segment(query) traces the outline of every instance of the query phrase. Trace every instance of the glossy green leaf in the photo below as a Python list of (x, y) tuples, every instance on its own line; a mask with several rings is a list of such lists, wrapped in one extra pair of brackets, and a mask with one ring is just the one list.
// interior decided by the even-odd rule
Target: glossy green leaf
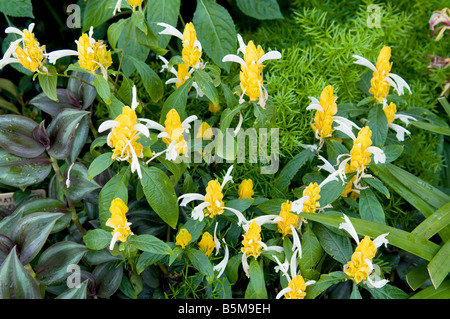
[(41, 299), (41, 293), (37, 282), (28, 272), (24, 267), (18, 258), (16, 248), (13, 248), (3, 263), (0, 267), (0, 299)]
[(50, 75), (52, 74), (56, 74), (56, 68), (52, 65), (47, 65), (47, 66), (49, 73), (39, 73), (38, 76), (39, 83), (43, 91), (51, 100), (58, 101), (57, 90), (57, 83), (58, 77), (55, 75)]
[(102, 229), (94, 229), (89, 231), (83, 236), (83, 240), (87, 248), (94, 250), (101, 250), (108, 246), (110, 243), (112, 239), (112, 234)]
[(154, 236), (145, 234), (143, 235), (132, 235), (127, 238), (127, 242), (131, 245), (140, 250), (156, 254), (164, 254), (162, 255), (172, 254), (172, 250), (166, 243), (159, 239)]
[(44, 155), (34, 158), (23, 158), (9, 153), (2, 149), (0, 149), (0, 182), (4, 184), (16, 187), (24, 187), (36, 184), (44, 180), (49, 174), (52, 168), (51, 163), (48, 157)]
[(228, 54), (236, 54), (236, 49), (237, 37), (234, 23), (230, 15), (226, 9), (212, 0), (198, 0), (196, 9), (193, 18), (193, 23), (197, 32), (197, 36), (202, 45), (204, 52), (212, 59), (215, 64), (229, 72), (231, 65), (231, 63), (222, 62), (222, 58)]
[(72, 288), (67, 290), (56, 297), (54, 298), (57, 299), (87, 299), (87, 286), (88, 282), (87, 280), (80, 284), (80, 287), (76, 288)]
[(412, 125), (425, 130), (444, 135), (449, 136), (450, 136), (450, 129), (448, 126), (446, 127), (441, 126), (434, 124), (426, 122), (418, 121), (412, 121), (411, 123)]
[[(72, 201), (77, 202), (83, 199), (87, 195), (101, 186), (94, 181), (88, 179), (88, 172), (86, 168), (83, 164), (76, 162), (72, 167), (69, 175), (66, 179), (66, 193)], [(65, 173), (67, 177), (67, 172), (65, 172)], [(67, 181), (68, 177), (69, 181)]]
[(236, 0), (237, 5), (240, 10), (245, 14), (253, 18), (261, 20), (282, 19), (284, 18), (280, 10), (277, 0)]
[(1, 1), (0, 4), (0, 12), (3, 12), (5, 15), (13, 17), (26, 17), (33, 18), (34, 20), (33, 10), (33, 6), (31, 0), (12, 0), (10, 1)]
[(410, 299), (450, 299), (450, 280), (445, 280), (436, 290), (434, 286), (430, 286), (422, 290), (410, 297)]
[(98, 94), (105, 103), (109, 105), (111, 102), (111, 96), (110, 87), (108, 81), (104, 79), (102, 75), (98, 75), (95, 77), (94, 84)]
[(207, 98), (215, 105), (219, 104), (219, 96), (216, 87), (215, 87), (211, 78), (207, 72), (201, 70), (197, 70), (193, 73), (193, 77), (198, 86), (204, 93)]
[(113, 12), (117, 2), (116, 0), (91, 0), (88, 1), (84, 10), (83, 16), (82, 27), (82, 32), (86, 32), (91, 26), (95, 28), (108, 20), (113, 17)]
[(162, 22), (176, 27), (180, 10), (181, 0), (161, 0), (154, 2), (151, 6), (147, 6), (147, 20), (151, 29), (157, 38), (158, 40), (158, 46), (165, 49), (171, 38), (171, 35), (162, 35), (158, 34), (164, 29), (164, 27), (158, 26), (157, 23)]
[(365, 289), (369, 291), (374, 299), (406, 299), (408, 298), (408, 294), (403, 291), (399, 288), (395, 286), (388, 284), (387, 284), (381, 288), (369, 288), (368, 286), (364, 285), (363, 286)]
[(142, 173), (142, 177), (141, 181), (145, 196), (152, 209), (171, 227), (175, 228), (177, 223), (179, 214), (178, 207), (178, 200), (173, 185), (167, 175), (161, 170), (154, 167), (141, 166)]
[(386, 224), (385, 219), (385, 214), (383, 208), (375, 195), (371, 189), (364, 189), (360, 191), (359, 208), (359, 212), (362, 219), (375, 222), (382, 224)]
[(318, 239), (311, 228), (312, 227), (307, 227), (303, 234), (301, 242), (302, 250), (302, 255), (299, 264), (301, 271), (314, 268), (320, 260), (323, 254), (323, 250)]
[(68, 241), (62, 241), (53, 245), (42, 253), (35, 268), (36, 277), (41, 284), (46, 285), (51, 285), (63, 281), (71, 273), (67, 271), (67, 267), (72, 264), (78, 264), (82, 257), (87, 252), (87, 248), (83, 245)]
[(368, 122), (367, 124), (372, 132), (371, 138), (373, 145), (380, 147), (383, 146), (387, 136), (388, 129), (388, 125), (387, 118), (383, 110), (383, 106), (381, 104), (377, 104), (369, 110), (368, 118)]
[(336, 260), (342, 264), (345, 264), (352, 259), (351, 258), (353, 251), (353, 249), (349, 238), (338, 235), (322, 225), (318, 224), (314, 226), (314, 232), (318, 239), (320, 244), (327, 254), (331, 256)]
[(436, 254), (432, 259), (428, 265), (428, 271), (432, 282), (435, 288), (438, 288), (447, 276), (450, 271), (450, 262), (449, 264), (450, 256), (450, 241), (447, 241)]
[(13, 241), (17, 244), (20, 249), (20, 259), (23, 264), (29, 263), (40, 252), (56, 222), (62, 215), (61, 213), (53, 213), (39, 212), (30, 214), (24, 217), (16, 224), (11, 237)]
[(155, 263), (165, 257), (165, 255), (161, 254), (156, 254), (144, 251), (139, 257), (137, 262), (136, 265), (136, 270), (138, 275), (142, 273), (147, 267)]
[(112, 158), (112, 152), (108, 152), (103, 154), (102, 154), (94, 159), (91, 163), (87, 171), (87, 177), (90, 181), (91, 180), (96, 176), (98, 175), (107, 169), (114, 161)]
[(317, 282), (311, 285), (307, 286), (306, 290), (306, 294), (305, 298), (308, 299), (314, 299), (321, 294), (325, 290), (333, 285), (343, 281), (346, 280), (346, 276), (344, 272), (340, 271), (336, 271), (328, 274), (322, 274)]
[(428, 239), (446, 227), (450, 224), (450, 203), (447, 203), (439, 209), (429, 216), (412, 231), (412, 233), (417, 235)]
[(22, 115), (13, 115), (9, 114), (7, 115), (0, 115), (0, 146), (8, 152), (21, 157), (30, 158), (34, 158), (40, 155), (44, 152), (45, 148), (39, 141), (34, 138), (33, 131), (38, 125), (36, 122)]
[(50, 139), (50, 146), (48, 150), (49, 154), (56, 159), (65, 159), (70, 155), (77, 130), (79, 124), (82, 119), (90, 113), (86, 111), (73, 110), (67, 109), (59, 113), (51, 122), (47, 129), (48, 135)]
[(161, 112), (160, 119), (160, 123), (165, 123), (167, 113), (172, 109), (176, 110), (180, 116), (181, 119), (185, 118), (185, 109), (189, 90), (192, 85), (193, 79), (191, 78), (186, 80), (186, 82), (178, 88), (172, 93), (170, 94), (164, 103)]
[(92, 274), (95, 278), (96, 284), (96, 295), (102, 298), (107, 298), (112, 296), (118, 289), (121, 283), (123, 274), (123, 263), (118, 264), (118, 266), (116, 262), (109, 262), (98, 265), (93, 271)]
[(150, 96), (153, 102), (157, 103), (162, 97), (164, 93), (164, 84), (156, 72), (151, 68), (143, 61), (139, 60), (130, 55), (129, 58), (134, 64), (142, 80), (144, 87), (146, 91)]
[(200, 251), (190, 247), (186, 247), (185, 250), (186, 254), (188, 257), (194, 268), (196, 268), (201, 273), (206, 276), (206, 278), (208, 282), (212, 282), (214, 278), (214, 272), (213, 267), (211, 263), (204, 253), (200, 252)]

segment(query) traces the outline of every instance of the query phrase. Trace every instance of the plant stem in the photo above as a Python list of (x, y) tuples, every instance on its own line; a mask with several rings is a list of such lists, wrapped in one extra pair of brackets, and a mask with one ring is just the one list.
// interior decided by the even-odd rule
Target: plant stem
[(76, 210), (72, 202), (67, 193), (67, 191), (64, 186), (64, 178), (59, 167), (55, 158), (51, 157), (50, 158), (51, 164), (60, 183), (60, 185), (67, 200), (69, 208), (71, 211), (72, 216), (72, 220), (83, 237), (86, 232), (86, 231), (82, 226), (79, 221), (76, 211)]
[(87, 85), (91, 86), (91, 87), (95, 88), (95, 86), (88, 82), (87, 82), (84, 80), (74, 76), (62, 74), (57, 73), (55, 74), (49, 73), (50, 76), (58, 76), (68, 78), (73, 78), (78, 80), (82, 82)]

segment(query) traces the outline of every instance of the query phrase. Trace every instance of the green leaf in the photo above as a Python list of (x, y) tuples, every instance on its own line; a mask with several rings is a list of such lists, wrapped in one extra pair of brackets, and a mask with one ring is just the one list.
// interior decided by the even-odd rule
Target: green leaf
[(57, 299), (87, 299), (87, 290), (88, 280), (87, 280), (80, 284), (80, 287), (76, 288), (72, 288), (67, 290), (56, 297), (54, 298)]
[(450, 203), (447, 203), (440, 208), (431, 215), (430, 215), (411, 232), (417, 235), (428, 239), (446, 227), (450, 224)]
[(91, 163), (87, 171), (87, 176), (89, 180), (92, 180), (93, 178), (101, 173), (107, 169), (114, 161), (112, 158), (112, 152), (109, 152), (102, 154), (94, 159)]
[(280, 10), (277, 0), (236, 0), (237, 5), (240, 10), (245, 14), (256, 19), (263, 20), (278, 19), (282, 19), (284, 18)]
[[(49, 98), (55, 101), (58, 101), (57, 90), (57, 76), (44, 73), (39, 73), (38, 75), (39, 83), (43, 91), (47, 96)], [(51, 65), (47, 65), (47, 66), (49, 73), (53, 74), (57, 74), (55, 67)]]
[(37, 282), (27, 271), (19, 260), (15, 246), (11, 251), (8, 256), (0, 267), (0, 299), (41, 299), (41, 293)]
[(201, 70), (197, 70), (193, 73), (193, 77), (198, 86), (205, 94), (211, 102), (215, 105), (219, 104), (219, 96), (216, 87), (215, 87), (211, 78), (207, 72)]
[(349, 238), (341, 236), (333, 232), (324, 226), (320, 224), (316, 224), (314, 227), (314, 232), (318, 239), (320, 244), (327, 254), (331, 256), (336, 260), (342, 264), (345, 264), (352, 259), (351, 258), (353, 251), (353, 249)]
[(428, 272), (427, 265), (428, 267), (428, 261), (424, 261), (419, 264), (410, 270), (406, 275), (406, 281), (411, 288), (411, 289), (416, 290), (426, 283), (430, 278)]
[(365, 289), (369, 291), (374, 299), (407, 299), (409, 295), (399, 288), (398, 287), (387, 284), (381, 288), (369, 288), (368, 286), (364, 285), (363, 286)]
[(83, 16), (83, 21), (82, 32), (86, 32), (91, 26), (95, 28), (96, 27), (102, 24), (108, 20), (113, 17), (113, 13), (115, 6), (117, 2), (116, 0), (89, 0), (86, 5)]
[(276, 197), (282, 195), (284, 196), (284, 191), (289, 185), (291, 181), (295, 175), (300, 169), (303, 166), (314, 158), (315, 153), (308, 149), (305, 149), (292, 158), (283, 168), (280, 172), (273, 185), (272, 197)]
[(386, 156), (386, 158), (385, 163), (389, 163), (394, 161), (403, 153), (404, 147), (403, 145), (387, 145), (383, 147), (382, 148)]
[(176, 163), (172, 161), (168, 160), (167, 160), (163, 157), (159, 157), (158, 160), (174, 175), (171, 178), (174, 185), (175, 186), (178, 182), (181, 177), (186, 170), (187, 168), (186, 164), (184, 162)]
[(350, 299), (362, 299), (362, 297), (359, 291), (358, 285), (353, 280), (352, 292), (350, 296)]
[(286, 200), (284, 199), (271, 199), (266, 201), (265, 201), (257, 206), (257, 208), (258, 208), (264, 212), (264, 213), (269, 215), (271, 214), (278, 215), (280, 212), (282, 203), (286, 202)]
[(141, 11), (137, 10), (137, 11), (132, 12), (131, 19), (132, 23), (140, 30), (146, 35), (148, 34), (147, 24), (145, 18), (144, 13)]
[(34, 138), (34, 133), (37, 126), (39, 125), (31, 119), (21, 115), (13, 115), (9, 114), (7, 115), (0, 115), (0, 146), (8, 152), (21, 157), (30, 158), (34, 158), (42, 154), (45, 150), (45, 146), (41, 144), (38, 140)]
[[(73, 202), (77, 202), (83, 199), (86, 195), (100, 187), (95, 181), (89, 180), (87, 174), (87, 170), (83, 164), (77, 162), (73, 165), (68, 177), (69, 181), (69, 187), (67, 187), (67, 179), (65, 187), (68, 196)], [(64, 172), (65, 176), (67, 176), (67, 172)]]
[(412, 299), (450, 299), (450, 280), (445, 280), (436, 290), (434, 286), (430, 286), (420, 291), (411, 297), (409, 298)]
[[(447, 276), (450, 271), (450, 262), (449, 264), (450, 256), (450, 241), (447, 241), (432, 259), (428, 265), (428, 270), (433, 286), (437, 289), (441, 284)], [(447, 215), (449, 212), (447, 210)]]
[(98, 94), (101, 98), (107, 105), (111, 104), (111, 94), (109, 85), (108, 80), (104, 79), (102, 75), (98, 75), (95, 77), (94, 84)]
[(67, 267), (72, 264), (78, 264), (78, 263), (87, 251), (87, 248), (83, 245), (68, 241), (62, 241), (53, 245), (42, 253), (35, 268), (36, 277), (41, 284), (46, 285), (51, 285), (63, 281), (69, 274)]
[(265, 285), (264, 272), (262, 265), (262, 262), (259, 261), (255, 259), (251, 259), (250, 264), (249, 262), (249, 267), (250, 285), (252, 285), (254, 291), (258, 299), (259, 298), (267, 298), (267, 293)]
[[(356, 218), (349, 217), (357, 233), (361, 236), (368, 236), (372, 238), (375, 238), (382, 234), (388, 233), (390, 234), (386, 237), (390, 244), (399, 248), (403, 249), (424, 259), (431, 260), (439, 250), (440, 246), (424, 238), (396, 228)], [(340, 224), (344, 222), (344, 217), (325, 214), (305, 213), (301, 212), (299, 215), (304, 218), (321, 223), (322, 224), (338, 228)], [(318, 232), (314, 229), (316, 236), (320, 238)], [(322, 246), (326, 252), (326, 248), (322, 245)]]
[(12, 239), (20, 248), (20, 259), (23, 264), (27, 264), (36, 257), (46, 242), (47, 238), (54, 226), (57, 219), (58, 219), (63, 215), (60, 213), (49, 213), (39, 212), (30, 214), (24, 217), (16, 224), (12, 234)]
[(324, 207), (329, 204), (330, 204), (336, 200), (340, 197), (345, 188), (347, 183), (343, 183), (340, 179), (332, 181), (331, 181), (327, 183), (321, 188), (320, 193), (320, 200), (319, 198), (320, 207)]
[(126, 203), (128, 203), (128, 182), (132, 173), (128, 167), (127, 169), (123, 169), (116, 175), (111, 178), (103, 187), (99, 194), (99, 219), (101, 227), (106, 230), (110, 230), (110, 228), (105, 225), (106, 221), (110, 218), (111, 214), (109, 210), (112, 201), (116, 198), (120, 198)]
[(390, 198), (390, 194), (389, 191), (380, 180), (374, 177), (370, 178), (362, 178), (363, 182), (374, 188), (380, 192), (388, 198)]
[(325, 290), (333, 285), (343, 281), (346, 280), (346, 276), (344, 272), (340, 271), (336, 271), (328, 274), (322, 274), (317, 282), (312, 285), (308, 286), (306, 289), (306, 294), (305, 298), (308, 299), (314, 299), (321, 294)]
[(312, 230), (311, 227), (307, 227), (303, 234), (301, 243), (302, 249), (302, 255), (299, 265), (302, 272), (305, 270), (314, 268), (320, 260), (323, 254), (323, 250), (318, 239)]
[(50, 145), (48, 149), (48, 154), (56, 159), (66, 159), (71, 153), (77, 129), (82, 119), (89, 114), (89, 112), (69, 109), (65, 109), (58, 114), (52, 121), (48, 127), (47, 131), (50, 141)]
[(134, 246), (134, 247), (143, 251), (155, 254), (164, 254), (162, 255), (172, 254), (172, 249), (164, 242), (152, 235), (145, 234), (143, 235), (133, 235), (128, 238), (127, 241), (129, 244)]
[(25, 187), (36, 184), (44, 180), (49, 174), (51, 170), (51, 163), (48, 157), (44, 155), (31, 159), (19, 157), (11, 154), (0, 148), (0, 182), (4, 184), (16, 187)]
[(31, 1), (32, 0), (13, 0), (9, 1), (0, 1), (0, 12), (2, 12), (6, 15), (14, 17), (24, 17), (35, 18), (33, 14), (33, 7)]
[(436, 133), (448, 136), (450, 136), (450, 129), (447, 125), (447, 127), (441, 126), (434, 124), (426, 122), (416, 121), (411, 121), (411, 123), (412, 125), (422, 129), (430, 131)]
[(14, 104), (5, 100), (1, 98), (0, 99), (0, 108), (3, 108), (10, 111), (11, 112), (19, 115), (21, 114), (17, 108)]
[(382, 224), (386, 224), (385, 219), (385, 214), (383, 208), (379, 202), (377, 198), (371, 189), (363, 189), (360, 191), (359, 208), (359, 212), (362, 219), (375, 222)]
[(163, 97), (164, 93), (164, 85), (162, 81), (153, 69), (152, 69), (143, 61), (137, 59), (132, 56), (127, 57), (133, 62), (143, 82), (145, 89), (150, 96), (152, 100), (156, 103)]
[(369, 126), (372, 133), (371, 139), (374, 145), (379, 147), (383, 146), (387, 136), (388, 128), (387, 118), (383, 110), (383, 106), (380, 104), (376, 104), (369, 112), (368, 117), (368, 121), (367, 125)]
[(124, 28), (127, 23), (127, 19), (122, 19), (118, 21), (113, 23), (108, 27), (107, 34), (108, 42), (112, 49), (116, 49), (116, 46), (120, 36)]
[(164, 103), (161, 112), (160, 119), (160, 123), (164, 123), (167, 114), (171, 109), (175, 109), (178, 113), (181, 119), (186, 117), (185, 111), (189, 88), (192, 86), (193, 78), (188, 78), (185, 83), (178, 88), (172, 93), (169, 96)]
[(83, 236), (83, 240), (87, 248), (94, 250), (101, 250), (108, 246), (110, 243), (112, 239), (112, 234), (102, 229), (95, 229), (89, 231)]
[(214, 280), (214, 272), (213, 267), (211, 263), (206, 255), (198, 250), (195, 249), (190, 247), (186, 247), (185, 252), (193, 266), (195, 268), (202, 274), (206, 276), (206, 280), (210, 283)]
[(193, 18), (193, 23), (197, 32), (198, 39), (201, 43), (204, 51), (213, 61), (215, 64), (229, 72), (231, 64), (229, 63), (222, 62), (222, 58), (228, 54), (236, 54), (236, 47), (237, 37), (234, 23), (231, 16), (225, 8), (211, 0), (198, 0), (196, 9)]
[(115, 262), (109, 262), (98, 265), (93, 271), (92, 274), (96, 280), (97, 288), (96, 292), (97, 296), (103, 298), (107, 298), (112, 296), (116, 292), (120, 285), (122, 280), (123, 272), (123, 264), (121, 263), (117, 266)]
[(167, 175), (162, 171), (154, 167), (141, 166), (142, 174), (141, 181), (146, 198), (151, 207), (167, 224), (173, 228), (175, 228), (179, 217), (177, 197), (173, 185)]
[(165, 27), (158, 26), (157, 23), (162, 22), (176, 27), (180, 10), (180, 0), (159, 0), (147, 6), (147, 20), (152, 31), (158, 39), (158, 46), (162, 48), (166, 48), (172, 36), (166, 35), (160, 35), (159, 32), (163, 30)]
[(161, 254), (156, 254), (144, 251), (139, 257), (137, 262), (136, 265), (136, 270), (138, 275), (139, 275), (149, 266), (155, 263), (165, 257), (165, 255)]

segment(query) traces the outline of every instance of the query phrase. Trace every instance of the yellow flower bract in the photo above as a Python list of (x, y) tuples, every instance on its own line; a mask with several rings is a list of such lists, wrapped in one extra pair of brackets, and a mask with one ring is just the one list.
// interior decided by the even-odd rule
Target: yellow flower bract
[(256, 101), (260, 96), (260, 87), (263, 83), (263, 79), (262, 75), (263, 65), (258, 63), (258, 60), (264, 55), (264, 51), (259, 44), (257, 48), (254, 44), (253, 41), (249, 41), (244, 56), (245, 66), (243, 65), (241, 66), (240, 79), (240, 84), (241, 88), (250, 99), (252, 101)]
[(242, 242), (243, 246), (240, 250), (248, 256), (253, 256), (256, 260), (257, 258), (261, 252), (262, 248), (261, 244), (258, 242), (261, 242), (261, 228), (254, 220), (250, 225), (245, 235), (243, 235), (244, 238)]
[(250, 179), (244, 179), (240, 184), (238, 188), (238, 191), (239, 199), (248, 198), (252, 199), (253, 194), (254, 196), (253, 185), (253, 181)]
[(320, 195), (320, 188), (318, 184), (316, 183), (310, 183), (307, 187), (303, 192), (303, 196), (308, 196), (309, 198), (308, 200), (304, 202), (303, 207), (303, 212), (314, 213), (316, 212), (317, 208), (321, 207), (320, 206), (319, 200), (321, 196)]
[(184, 228), (181, 228), (176, 238), (176, 245), (178, 245), (182, 247), (183, 248), (188, 245), (189, 242), (191, 241), (192, 237), (188, 230)]
[(187, 152), (187, 143), (183, 136), (184, 129), (181, 123), (182, 123), (180, 117), (178, 113), (175, 109), (171, 109), (166, 115), (165, 126), (165, 132), (169, 134), (170, 137), (163, 137), (162, 139), (164, 143), (168, 146), (174, 141), (176, 141), (175, 151), (179, 154)]
[(112, 63), (111, 52), (106, 49), (106, 45), (101, 41), (93, 41), (87, 34), (83, 34), (78, 41), (79, 63), (81, 67), (88, 70), (93, 73), (102, 65), (106, 70)]
[(278, 232), (280, 232), (284, 237), (288, 234), (292, 234), (292, 230), (290, 226), (292, 225), (295, 229), (298, 225), (299, 216), (295, 214), (291, 213), (292, 208), (292, 204), (289, 200), (284, 203), (282, 203), (280, 212), (279, 216), (283, 218), (283, 220), (278, 222), (277, 225)]
[(111, 212), (111, 216), (106, 222), (106, 226), (112, 227), (114, 229), (112, 232), (113, 236), (118, 233), (117, 241), (118, 240), (125, 242), (127, 238), (131, 233), (131, 230), (128, 222), (126, 217), (126, 213), (128, 210), (128, 208), (121, 198), (115, 198), (111, 203), (109, 211)]
[(368, 92), (374, 95), (374, 99), (381, 103), (383, 99), (387, 97), (389, 93), (390, 85), (386, 79), (392, 67), (392, 62), (390, 62), (391, 50), (389, 46), (384, 46), (380, 52), (377, 60), (376, 67), (377, 71), (373, 72), (373, 76), (371, 80), (371, 87)]
[(213, 236), (208, 232), (204, 232), (202, 236), (202, 238), (200, 242), (198, 243), (200, 251), (202, 252), (208, 257), (212, 252), (215, 247), (215, 242), (214, 244)]
[(314, 132), (318, 131), (318, 134), (321, 139), (331, 136), (333, 131), (332, 127), (333, 119), (332, 117), (337, 113), (337, 106), (335, 102), (337, 97), (333, 95), (334, 88), (329, 84), (322, 92), (320, 96), (320, 104), (323, 109), (323, 112), (319, 110), (316, 111), (314, 121), (311, 125)]
[(384, 112), (387, 118), (388, 124), (393, 122), (395, 118), (395, 113), (396, 115), (397, 109), (395, 103), (392, 102), (384, 108)]
[(41, 65), (44, 59), (44, 54), (45, 46), (40, 46), (38, 41), (35, 38), (34, 34), (30, 32), (25, 28), (23, 31), (23, 48), (19, 46), (15, 49), (15, 55), (21, 65), (32, 72), (36, 72)]
[[(113, 153), (112, 158), (115, 159), (122, 157), (126, 153), (126, 149), (130, 144), (133, 149), (138, 157), (143, 157), (142, 151), (143, 147), (137, 140), (140, 138), (137, 131), (133, 128), (137, 123), (137, 117), (135, 111), (128, 106), (124, 106), (121, 114), (114, 120), (120, 124), (113, 128), (108, 138), (108, 145), (113, 148)], [(130, 151), (127, 161), (131, 164), (131, 153)]]
[(371, 136), (372, 132), (368, 126), (364, 126), (359, 132), (357, 138), (353, 141), (353, 146), (350, 152), (351, 158), (349, 172), (361, 172), (368, 166), (371, 161), (370, 155), (373, 154), (366, 149), (372, 145)]
[[(215, 217), (214, 216), (222, 214), (225, 210), (221, 207), (225, 206), (222, 200), (223, 198), (222, 190), (221, 186), (217, 179), (216, 180), (212, 180), (208, 182), (208, 186), (206, 188), (205, 202), (211, 203), (210, 204), (210, 205), (204, 209), (204, 211), (205, 215), (210, 217), (211, 218)], [(221, 208), (217, 207), (216, 202), (216, 201), (219, 203)]]
[(376, 253), (377, 249), (375, 245), (371, 239), (367, 236), (366, 235), (362, 241), (359, 244), (355, 250), (350, 261), (344, 266), (344, 272), (352, 279), (357, 283), (361, 282), (361, 281), (366, 279), (371, 272), (369, 265), (364, 261), (368, 258), (371, 262)]
[(197, 46), (194, 46), (195, 41), (197, 41), (196, 31), (192, 22), (186, 24), (184, 29), (182, 43), (183, 41), (182, 58), (184, 63), (189, 67), (194, 67), (199, 64), (202, 53)]
[(306, 285), (304, 279), (301, 275), (298, 275), (295, 277), (289, 282), (288, 287), (292, 289), (292, 291), (290, 291), (284, 295), (285, 299), (303, 299), (306, 295)]

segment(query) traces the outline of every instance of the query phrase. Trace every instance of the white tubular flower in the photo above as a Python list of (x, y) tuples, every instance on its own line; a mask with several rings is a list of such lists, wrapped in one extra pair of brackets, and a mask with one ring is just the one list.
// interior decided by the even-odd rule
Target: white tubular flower
[(219, 271), (217, 278), (221, 278), (220, 277), (223, 273), (228, 263), (229, 257), (229, 250), (227, 245), (225, 239), (222, 239), (225, 245), (225, 252), (224, 257), (222, 261), (216, 265), (215, 265), (213, 269)]
[(192, 213), (192, 218), (196, 220), (202, 221), (205, 216), (212, 218), (223, 213), (226, 210), (230, 211), (236, 215), (238, 219), (238, 226), (248, 222), (241, 212), (233, 208), (226, 207), (223, 201), (223, 189), (227, 182), (232, 181), (231, 173), (233, 166), (230, 166), (223, 180), (222, 184), (219, 183), (217, 179), (209, 181), (206, 190), (206, 194), (204, 195), (196, 193), (190, 193), (179, 196), (178, 200), (182, 200), (180, 206), (185, 206), (192, 201), (196, 200), (202, 202), (194, 207)]
[(348, 217), (344, 213), (343, 217), (345, 221), (339, 225), (339, 229), (344, 229), (350, 234), (357, 244), (357, 247), (351, 258), (351, 261), (344, 265), (343, 269), (347, 276), (358, 284), (359, 282), (367, 280), (372, 287), (379, 288), (383, 287), (388, 281), (386, 280), (382, 280), (378, 273), (371, 275), (376, 266), (372, 262), (378, 248), (383, 244), (387, 247), (388, 241), (386, 238), (390, 233), (381, 234), (372, 241), (367, 235), (360, 241), (353, 225)]
[[(276, 299), (279, 299), (284, 296), (287, 299), (303, 299), (306, 295), (306, 287), (315, 283), (317, 281), (311, 280), (305, 282), (303, 277), (302, 277), (297, 269), (297, 256), (298, 250), (295, 250), (291, 258), (290, 264), (286, 259), (284, 263), (281, 263), (277, 257), (274, 254), (273, 257), (278, 265), (274, 268), (276, 272), (281, 271), (286, 278), (289, 283), (287, 287), (283, 289), (277, 294)], [(288, 272), (290, 267), (290, 273)]]
[(111, 131), (107, 137), (107, 143), (113, 150), (112, 158), (119, 161), (128, 161), (131, 165), (131, 171), (133, 172), (137, 171), (138, 177), (142, 179), (142, 175), (139, 162), (139, 158), (143, 158), (143, 149), (142, 144), (138, 142), (141, 134), (148, 138), (149, 136), (149, 131), (146, 126), (138, 122), (138, 120), (143, 120), (137, 118), (135, 110), (137, 105), (136, 88), (133, 87), (132, 107), (127, 106), (123, 107), (122, 114), (118, 116), (115, 120), (108, 120), (102, 123), (98, 129), (100, 133), (110, 129)]
[(242, 58), (237, 55), (229, 54), (223, 57), (222, 62), (235, 62), (241, 64), (240, 81), (240, 85), (242, 90), (242, 94), (240, 97), (239, 103), (244, 103), (243, 95), (247, 95), (250, 99), (250, 101), (254, 101), (259, 100), (258, 104), (264, 109), (268, 96), (267, 92), (263, 84), (263, 62), (274, 59), (280, 59), (282, 54), (278, 51), (271, 51), (265, 54), (261, 46), (256, 47), (252, 41), (249, 41), (248, 46), (244, 43), (242, 38), (238, 33), (239, 50), (238, 48), (237, 53), (242, 52), (245, 58)]

